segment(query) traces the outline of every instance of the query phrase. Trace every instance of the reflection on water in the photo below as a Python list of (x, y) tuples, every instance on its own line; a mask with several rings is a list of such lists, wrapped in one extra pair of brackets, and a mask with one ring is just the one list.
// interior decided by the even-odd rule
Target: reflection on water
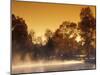
[(42, 61), (34, 62), (29, 62), (21, 64), (15, 65), (12, 66), (12, 73), (23, 73), (36, 72), (40, 72), (53, 71), (68, 70), (72, 70), (87, 69), (95, 69), (95, 65), (93, 64), (85, 63), (84, 60), (71, 60), (67, 61), (69, 60), (63, 61), (54, 60), (52, 61), (46, 61), (40, 60)]

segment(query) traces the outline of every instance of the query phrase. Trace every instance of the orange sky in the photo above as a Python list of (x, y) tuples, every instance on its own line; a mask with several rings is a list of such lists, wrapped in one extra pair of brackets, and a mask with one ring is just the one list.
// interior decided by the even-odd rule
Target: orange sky
[[(28, 26), (28, 31), (33, 30), (34, 30), (37, 36), (43, 36), (46, 30), (47, 29), (51, 29), (53, 31), (58, 28), (60, 24), (62, 24), (63, 21), (72, 21), (77, 23), (80, 19), (79, 17), (80, 11), (82, 7), (86, 7), (87, 6), (73, 5), (63, 4), (59, 4), (43, 3), (27, 2), (17, 2), (13, 1), (12, 4), (12, 13), (13, 13), (17, 16), (19, 16), (23, 18)], [(92, 9), (94, 17), (95, 15), (95, 6), (90, 6), (91, 10)]]

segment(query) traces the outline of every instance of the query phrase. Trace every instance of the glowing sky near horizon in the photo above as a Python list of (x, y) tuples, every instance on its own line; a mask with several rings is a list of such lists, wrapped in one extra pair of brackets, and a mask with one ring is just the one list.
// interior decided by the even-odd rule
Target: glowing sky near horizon
[[(12, 4), (12, 13), (16, 14), (15, 15), (20, 17), (23, 18), (28, 26), (28, 31), (32, 30), (35, 31), (37, 37), (38, 36), (42, 36), (40, 37), (44, 36), (44, 34), (47, 28), (48, 29), (49, 29), (53, 31), (54, 32), (59, 26), (60, 25), (61, 25), (63, 21), (69, 21), (77, 23), (80, 21), (80, 17), (79, 16), (81, 8), (86, 7), (88, 6), (78, 5), (62, 4), (46, 3), (30, 2), (20, 2), (16, 1), (18, 2), (13, 1)], [(94, 16), (95, 16), (96, 11), (95, 6), (90, 6), (90, 7), (92, 11)]]

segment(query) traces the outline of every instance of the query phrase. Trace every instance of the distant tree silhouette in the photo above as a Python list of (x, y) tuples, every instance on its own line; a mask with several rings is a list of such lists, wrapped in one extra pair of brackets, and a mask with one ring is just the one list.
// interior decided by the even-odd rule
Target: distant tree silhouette
[(47, 29), (45, 35), (45, 36), (48, 41), (51, 37), (52, 39), (53, 34), (51, 30)]
[(35, 33), (32, 29), (29, 33), (29, 35), (33, 42), (34, 42), (35, 37)]
[(54, 52), (54, 43), (52, 38), (53, 36), (53, 32), (49, 29), (47, 29), (45, 33), (46, 41), (46, 45), (44, 46), (45, 48), (45, 54), (47, 58), (48, 59), (49, 59), (53, 58)]

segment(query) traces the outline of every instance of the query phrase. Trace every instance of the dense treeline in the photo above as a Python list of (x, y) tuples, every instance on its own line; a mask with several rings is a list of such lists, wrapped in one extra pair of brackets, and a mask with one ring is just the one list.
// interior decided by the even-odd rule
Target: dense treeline
[(59, 28), (54, 31), (56, 32), (53, 32), (49, 29), (46, 30), (45, 35), (46, 40), (44, 42), (41, 37), (36, 38), (34, 35), (35, 33), (34, 31), (30, 31), (28, 34), (27, 26), (25, 22), (22, 18), (18, 17), (16, 17), (13, 13), (12, 18), (12, 54), (13, 60), (15, 56), (20, 56), (21, 61), (22, 60), (25, 60), (26, 55), (28, 54), (32, 60), (45, 59), (45, 60), (56, 59), (63, 59), (61, 60), (68, 59), (73, 59), (77, 58), (78, 55), (84, 55), (88, 58), (92, 56), (95, 57), (96, 47), (95, 48), (96, 38), (96, 34), (95, 36), (96, 30), (96, 20), (90, 8), (89, 7), (83, 8), (82, 9), (80, 13), (80, 22), (76, 24), (77, 23), (65, 21), (60, 25), (59, 24)]

